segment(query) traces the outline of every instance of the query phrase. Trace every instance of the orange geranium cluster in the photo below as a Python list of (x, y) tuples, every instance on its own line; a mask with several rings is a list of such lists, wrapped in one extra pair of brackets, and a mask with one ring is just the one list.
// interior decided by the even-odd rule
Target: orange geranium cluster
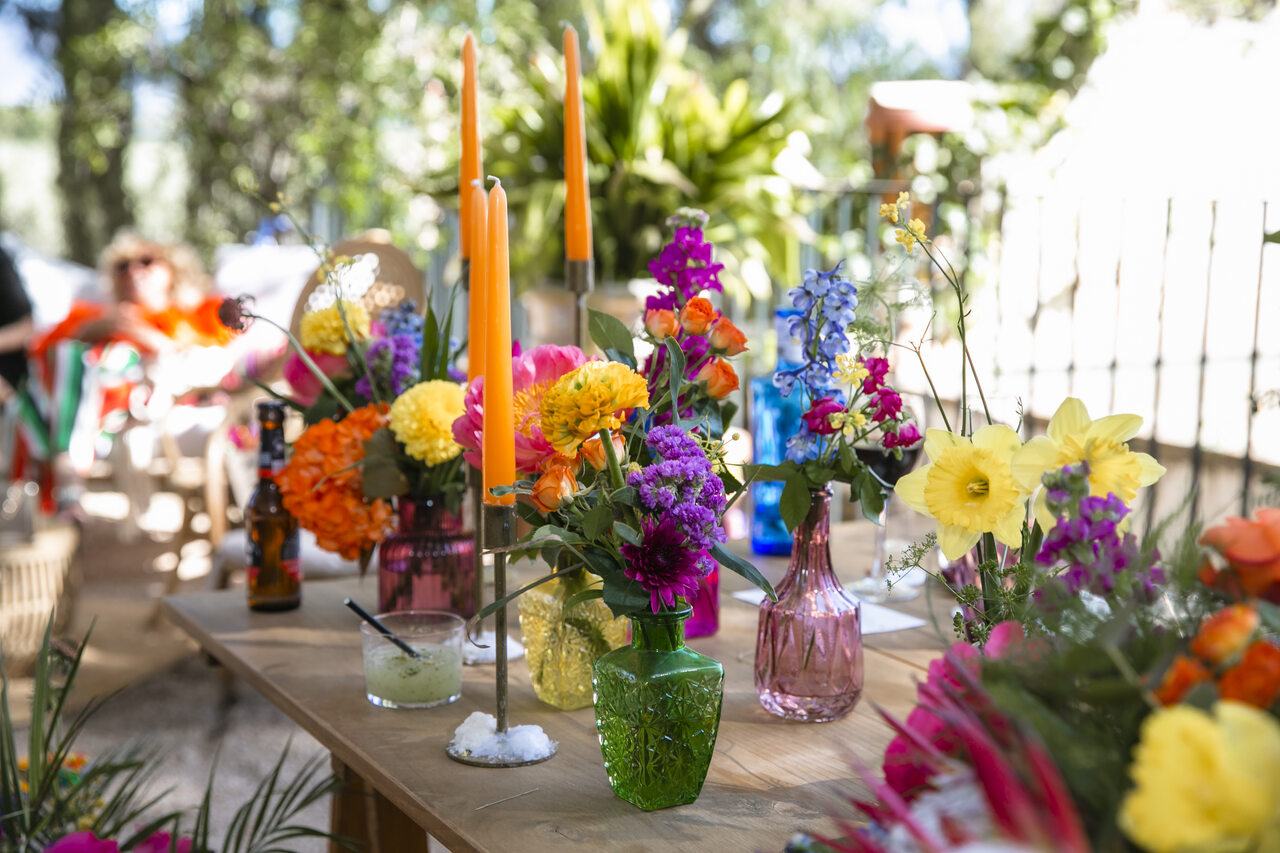
[(1256, 608), (1250, 604), (1236, 604), (1225, 607), (1204, 620), (1190, 646), (1191, 655), (1179, 655), (1168, 669), (1155, 693), (1156, 699), (1166, 706), (1180, 702), (1199, 684), (1215, 684), (1220, 699), (1238, 701), (1265, 710), (1270, 709), (1280, 697), (1280, 647), (1269, 639), (1256, 637), (1261, 622)]
[(1257, 510), (1253, 519), (1233, 517), (1205, 531), (1199, 541), (1215, 550), (1228, 565), (1221, 569), (1207, 562), (1201, 572), (1201, 578), (1206, 585), (1231, 592), (1242, 597), (1245, 595), (1280, 603), (1280, 508), (1266, 507)]
[(388, 423), (386, 405), (369, 405), (353, 411), (340, 421), (323, 420), (307, 429), (294, 444), (290, 461), (277, 478), (285, 506), (297, 519), (301, 527), (314, 532), (320, 547), (352, 560), (382, 541), (393, 524), (392, 506), (385, 500), (366, 501), (362, 489), (362, 475), (359, 465), (365, 457), (364, 442)]

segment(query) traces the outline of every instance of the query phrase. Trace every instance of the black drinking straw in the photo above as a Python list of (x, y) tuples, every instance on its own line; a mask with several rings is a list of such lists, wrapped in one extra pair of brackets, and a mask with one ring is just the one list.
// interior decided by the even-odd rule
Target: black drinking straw
[(415, 659), (421, 659), (421, 655), (400, 639), (389, 629), (350, 598), (344, 599), (344, 604), (386, 637), (394, 644)]

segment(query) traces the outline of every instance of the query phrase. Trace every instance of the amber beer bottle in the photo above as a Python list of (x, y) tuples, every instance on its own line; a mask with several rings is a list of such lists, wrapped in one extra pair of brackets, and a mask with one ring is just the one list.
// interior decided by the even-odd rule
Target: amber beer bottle
[(284, 406), (279, 402), (267, 400), (257, 402), (260, 427), (259, 480), (248, 506), (246, 516), (248, 535), (246, 564), (248, 605), (250, 609), (261, 611), (281, 611), (297, 608), (301, 601), (301, 569), (299, 557), (299, 539), (297, 522), (285, 508), (280, 490), (274, 478), (283, 469), (285, 462), (285, 444), (283, 430)]

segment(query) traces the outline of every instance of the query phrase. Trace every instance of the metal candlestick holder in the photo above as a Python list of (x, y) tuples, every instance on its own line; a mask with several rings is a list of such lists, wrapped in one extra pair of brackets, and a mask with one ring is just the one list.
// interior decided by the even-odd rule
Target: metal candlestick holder
[[(516, 513), (514, 505), (487, 505), (483, 506), (483, 541), (494, 557), (495, 600), (499, 601), (506, 597), (506, 567), (508, 550), (516, 541)], [(495, 610), (496, 733), (498, 737), (505, 736), (509, 729), (508, 708), (509, 691), (508, 686), (507, 626), (506, 607)], [(553, 742), (547, 755), (532, 760), (508, 759), (476, 755), (457, 749), (451, 743), (446, 751), (450, 758), (468, 765), (492, 767), (514, 767), (531, 765), (547, 760), (555, 754), (556, 748)]]
[(594, 266), (592, 260), (567, 260), (565, 269), (566, 287), (575, 297), (574, 324), (574, 342), (580, 349), (586, 345), (587, 339), (584, 321), (585, 310), (584, 297), (594, 289)]

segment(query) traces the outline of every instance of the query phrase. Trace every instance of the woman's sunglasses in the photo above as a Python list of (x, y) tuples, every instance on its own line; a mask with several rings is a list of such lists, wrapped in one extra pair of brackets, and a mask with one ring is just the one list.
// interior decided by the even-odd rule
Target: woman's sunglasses
[(156, 257), (149, 255), (143, 255), (135, 258), (123, 259), (117, 262), (114, 266), (115, 274), (122, 275), (134, 264), (138, 264), (144, 267), (148, 267), (158, 260)]

